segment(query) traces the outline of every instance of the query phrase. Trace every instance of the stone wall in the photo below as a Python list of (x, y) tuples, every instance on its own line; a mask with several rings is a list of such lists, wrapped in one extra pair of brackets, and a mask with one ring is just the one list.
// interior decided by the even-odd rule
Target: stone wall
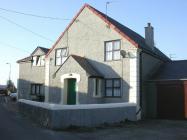
[(45, 127), (53, 129), (59, 129), (66, 128), (71, 126), (88, 127), (93, 127), (101, 125), (105, 123), (109, 123), (109, 124), (127, 120), (134, 121), (136, 121), (136, 105), (132, 103), (121, 103), (105, 104), (101, 104), (79, 105), (59, 105), (36, 102), (22, 99), (20, 100), (19, 101), (19, 111), (24, 114), (37, 123)]

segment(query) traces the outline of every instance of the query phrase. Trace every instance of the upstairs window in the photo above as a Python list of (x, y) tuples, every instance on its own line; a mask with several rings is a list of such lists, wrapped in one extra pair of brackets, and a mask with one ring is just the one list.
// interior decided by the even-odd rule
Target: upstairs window
[(121, 87), (121, 80), (119, 79), (106, 79), (105, 82), (105, 96), (108, 97), (120, 97), (121, 95), (121, 91), (120, 93)]
[(44, 55), (42, 56), (33, 56), (33, 60), (32, 65), (35, 66), (44, 66), (45, 64), (45, 56)]
[(109, 41), (105, 42), (105, 61), (118, 60), (120, 59), (120, 40), (116, 40), (114, 41)]
[(62, 65), (66, 59), (67, 57), (67, 48), (59, 48), (61, 49), (56, 49), (55, 60), (55, 64), (58, 65)]

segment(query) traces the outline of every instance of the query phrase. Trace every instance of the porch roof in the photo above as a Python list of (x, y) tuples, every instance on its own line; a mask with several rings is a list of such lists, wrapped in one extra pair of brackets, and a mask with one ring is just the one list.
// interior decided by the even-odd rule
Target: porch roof
[(94, 67), (89, 61), (88, 63), (88, 60), (84, 57), (79, 56), (75, 55), (71, 55), (74, 60), (88, 73), (90, 77), (103, 77), (103, 75), (95, 68)]

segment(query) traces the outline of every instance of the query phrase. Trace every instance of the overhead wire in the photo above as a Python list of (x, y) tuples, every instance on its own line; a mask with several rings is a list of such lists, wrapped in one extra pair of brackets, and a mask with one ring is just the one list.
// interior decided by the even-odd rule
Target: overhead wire
[(12, 45), (5, 43), (0, 41), (0, 44), (4, 46), (18, 50), (26, 53), (30, 54), (30, 52), (26, 50), (22, 49), (18, 47), (16, 47)]
[(33, 34), (34, 35), (49, 41), (51, 42), (55, 42), (54, 41), (44, 36), (29, 29), (11, 20), (5, 17), (1, 16), (0, 17), (0, 18), (12, 24), (13, 24), (18, 27), (24, 30)]
[(34, 17), (39, 18), (47, 19), (54, 20), (58, 20), (62, 21), (66, 20), (70, 20), (72, 19), (65, 18), (53, 17), (49, 16), (45, 16), (34, 14), (22, 12), (8, 9), (2, 8), (0, 6), (0, 10), (3, 11), (5, 11), (10, 13), (19, 14), (21, 15)]

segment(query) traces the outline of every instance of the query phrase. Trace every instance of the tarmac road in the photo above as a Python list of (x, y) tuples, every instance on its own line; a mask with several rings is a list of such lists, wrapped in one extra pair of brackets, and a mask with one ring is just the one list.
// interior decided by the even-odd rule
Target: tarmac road
[(141, 121), (136, 123), (128, 122), (124, 124), (119, 124), (114, 126), (110, 126), (91, 129), (83, 129), (60, 131), (56, 131), (50, 130), (43, 128), (41, 128), (18, 113), (16, 107), (15, 108), (16, 103), (11, 103), (9, 97), (0, 96), (0, 140), (127, 140), (183, 140), (187, 140), (187, 120), (180, 121), (168, 120), (151, 120)]

